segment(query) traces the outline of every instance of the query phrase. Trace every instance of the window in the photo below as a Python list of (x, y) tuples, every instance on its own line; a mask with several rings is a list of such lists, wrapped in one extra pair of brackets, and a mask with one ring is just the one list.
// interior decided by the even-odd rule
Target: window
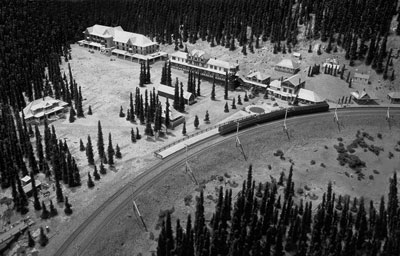
[(287, 89), (285, 88), (283, 88), (283, 92), (287, 92)]
[(177, 59), (173, 56), (172, 59), (173, 60)]

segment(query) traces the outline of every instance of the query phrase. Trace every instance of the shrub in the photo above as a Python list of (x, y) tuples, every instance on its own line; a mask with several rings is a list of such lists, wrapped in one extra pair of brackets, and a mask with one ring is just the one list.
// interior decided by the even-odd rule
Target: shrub
[(350, 177), (349, 173), (346, 171), (343, 173), (348, 177)]
[(268, 168), (270, 170), (272, 170), (272, 167), (269, 163)]
[(311, 160), (310, 163), (311, 165), (315, 165), (316, 161), (315, 163), (315, 160)]
[(378, 133), (377, 136), (379, 139), (382, 139), (382, 134), (380, 133)]
[(231, 178), (231, 175), (226, 172), (225, 171), (224, 176), (227, 178)]
[(391, 152), (389, 152), (388, 157), (390, 159), (392, 159), (394, 156), (395, 155)]
[(224, 178), (223, 176), (218, 176), (218, 178), (217, 178), (219, 182), (223, 182)]
[(302, 188), (298, 188), (296, 191), (299, 195), (303, 195), (304, 194), (304, 190)]
[(318, 198), (318, 196), (314, 193), (310, 195), (309, 194), (309, 198), (312, 200), (317, 200)]
[(374, 180), (374, 176), (373, 175), (369, 175), (369, 179), (372, 180)]
[(272, 155), (282, 157), (284, 154), (282, 150), (279, 149)]
[(336, 139), (340, 142), (344, 141), (343, 140), (343, 139), (344, 138), (340, 137)]
[(324, 168), (326, 168), (326, 165), (323, 163), (321, 163), (320, 166)]
[(306, 191), (310, 191), (312, 189), (307, 185), (305, 185), (304, 188)]
[(326, 149), (328, 149), (328, 146), (326, 145), (323, 147)]
[(381, 173), (377, 170), (373, 170), (373, 173), (375, 174), (379, 174)]
[(192, 201), (193, 196), (192, 195), (188, 195), (184, 197), (184, 200), (185, 206), (190, 206), (190, 205)]

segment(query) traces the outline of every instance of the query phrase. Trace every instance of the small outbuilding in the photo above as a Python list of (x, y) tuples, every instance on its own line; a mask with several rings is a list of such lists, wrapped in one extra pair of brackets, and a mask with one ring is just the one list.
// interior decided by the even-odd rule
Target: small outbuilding
[(390, 101), (390, 103), (400, 103), (400, 92), (391, 92), (390, 94), (389, 92), (387, 96)]
[[(23, 189), (25, 193), (28, 197), (32, 196), (33, 191), (32, 190), (32, 183), (28, 183), (27, 185), (23, 186)], [(41, 188), (41, 182), (38, 180), (36, 180), (35, 183), (36, 188), (39, 189)]]
[(300, 63), (292, 60), (290, 59), (283, 59), (282, 61), (275, 65), (275, 70), (277, 71), (284, 72), (288, 73), (295, 74), (300, 70)]
[(370, 76), (371, 75), (360, 73), (355, 73), (352, 79), (352, 85), (362, 85), (364, 86), (369, 84)]
[[(158, 95), (160, 96), (174, 100), (175, 91), (175, 87), (172, 87), (160, 84), (158, 87), (157, 92), (158, 90)], [(183, 97), (185, 101), (185, 104), (191, 105), (195, 103), (195, 98), (193, 94), (184, 90), (183, 93)], [(179, 96), (180, 94), (180, 87), (179, 89)]]
[(375, 102), (375, 98), (372, 97), (364, 90), (360, 92), (356, 91), (357, 92), (351, 92), (351, 94), (353, 101), (359, 104), (371, 104)]

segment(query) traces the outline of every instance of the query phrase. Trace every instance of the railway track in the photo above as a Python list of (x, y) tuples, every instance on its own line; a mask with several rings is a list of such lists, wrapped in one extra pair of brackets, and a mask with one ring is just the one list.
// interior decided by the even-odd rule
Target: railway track
[[(185, 157), (182, 153), (183, 149), (166, 158), (139, 175), (132, 181), (122, 187), (110, 197), (86, 219), (79, 226), (64, 242), (54, 255), (82, 255), (86, 251), (102, 229), (128, 204), (132, 198), (147, 190), (153, 184), (155, 184), (161, 180), (172, 170), (176, 169), (185, 163)], [(223, 136), (217, 134), (197, 143), (189, 152), (189, 159), (201, 154), (206, 151), (236, 137), (236, 133)], [(383, 122), (385, 119), (386, 108), (378, 107), (365, 107), (361, 108), (351, 108), (338, 110), (341, 116), (350, 116), (359, 115), (376, 117), (379, 112)], [(281, 126), (282, 120), (276, 121), (255, 126), (239, 132), (239, 135), (243, 135), (250, 136), (269, 126)], [(300, 116), (292, 117), (287, 120), (288, 125), (295, 123), (293, 122), (312, 120), (322, 116), (326, 116), (333, 115), (331, 111), (304, 116)], [(392, 116), (395, 116), (396, 123), (399, 123), (400, 112), (400, 108), (392, 108)], [(113, 207), (108, 214), (104, 215), (105, 209)], [(88, 229), (92, 230), (89, 235), (83, 232)], [(113, 206), (118, 199), (122, 201)]]

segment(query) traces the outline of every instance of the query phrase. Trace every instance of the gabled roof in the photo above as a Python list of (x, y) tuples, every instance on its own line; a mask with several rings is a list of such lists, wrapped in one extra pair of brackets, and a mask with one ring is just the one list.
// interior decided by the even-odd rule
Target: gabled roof
[(190, 51), (190, 55), (194, 56), (201, 57), (208, 59), (209, 58), (205, 52), (201, 50), (196, 49), (192, 49), (194, 50)]
[(354, 76), (354, 78), (366, 79), (369, 80), (370, 79), (370, 75), (361, 73), (355, 73)]
[[(157, 89), (158, 92), (163, 92), (170, 95), (174, 95), (175, 93), (175, 87), (172, 87), (160, 84)], [(192, 97), (192, 93), (188, 92), (184, 90), (183, 93), (183, 95), (184, 99), (188, 100)], [(179, 90), (180, 92), (180, 89)]]
[(270, 84), (269, 86), (272, 88), (275, 88), (280, 89), (281, 87), (281, 81), (279, 80), (273, 80)]
[(276, 66), (284, 67), (290, 69), (299, 69), (300, 65), (299, 63), (294, 61), (290, 59), (283, 59), (283, 60), (279, 62)]
[(87, 28), (87, 30), (90, 34), (103, 37), (113, 37), (115, 31), (123, 31), (123, 30), (121, 26), (113, 27), (106, 26), (95, 24), (94, 26), (90, 27)]
[(301, 88), (299, 91), (298, 96), (299, 99), (302, 99), (310, 102), (317, 103), (322, 102), (325, 100), (322, 98), (313, 91)]
[(187, 53), (185, 52), (179, 51), (177, 51), (169, 55), (171, 56), (178, 57), (178, 58), (182, 58), (186, 59), (187, 57)]
[(259, 71), (255, 71), (253, 72), (252, 72), (246, 76), (247, 78), (252, 79), (254, 77), (256, 77), (257, 80), (262, 81), (266, 80), (266, 79), (270, 78), (270, 76), (263, 74)]
[(364, 100), (375, 99), (373, 98), (364, 90), (360, 92), (356, 91), (357, 92), (351, 92), (351, 95), (357, 100)]
[(400, 99), (400, 92), (391, 92), (387, 94), (389, 95), (388, 96), (393, 99)]
[(132, 45), (141, 46), (146, 46), (154, 44), (157, 44), (153, 42), (150, 39), (143, 35), (130, 32), (116, 30), (115, 32), (114, 30), (114, 41), (122, 43), (128, 43), (128, 40)]
[(68, 105), (69, 104), (60, 100), (53, 99), (52, 97), (46, 96), (46, 97), (38, 99), (35, 100), (29, 103), (23, 110), (23, 111), (25, 118), (29, 118), (33, 116), (33, 111), (40, 109), (44, 109), (53, 105), (56, 103), (58, 103), (58, 107), (63, 107)]
[(231, 68), (231, 64), (228, 62), (217, 59), (209, 59), (209, 62), (208, 60), (207, 64), (212, 65), (219, 67), (220, 67), (224, 68), (229, 69)]
[(301, 81), (300, 75), (298, 74), (285, 79), (286, 80), (283, 80), (284, 83), (288, 83), (287, 82), (293, 85), (293, 86), (297, 86), (301, 83), (305, 81)]

